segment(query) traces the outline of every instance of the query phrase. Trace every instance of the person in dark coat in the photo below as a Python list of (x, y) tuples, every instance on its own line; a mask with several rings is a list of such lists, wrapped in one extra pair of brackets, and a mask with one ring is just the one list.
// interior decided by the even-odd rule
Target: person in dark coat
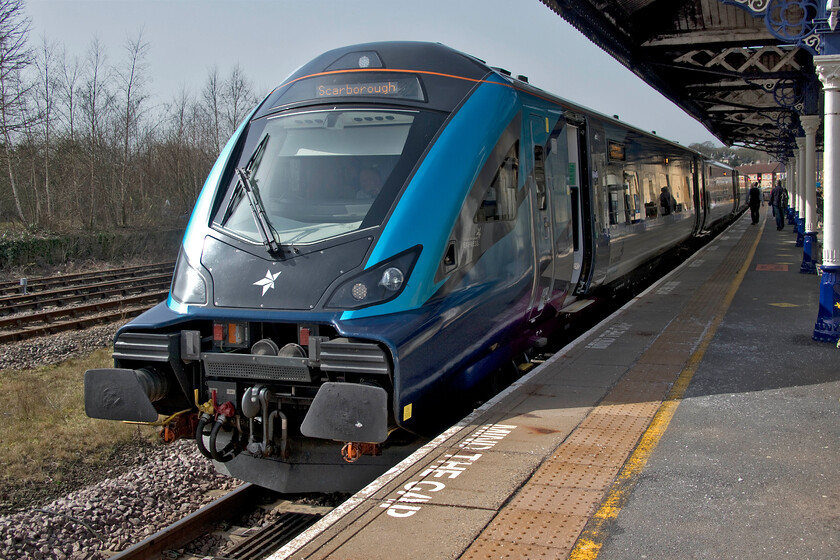
[(769, 202), (772, 207), (774, 216), (776, 220), (777, 230), (782, 230), (784, 227), (784, 217), (783, 194), (783, 189), (780, 181), (778, 181), (771, 192)]
[(749, 190), (749, 195), (748, 204), (751, 213), (752, 225), (757, 225), (759, 218), (759, 209), (762, 204), (762, 195), (757, 182), (755, 182)]
[(668, 215), (672, 213), (676, 208), (676, 202), (670, 193), (667, 187), (662, 187), (661, 190), (660, 199), (661, 215)]

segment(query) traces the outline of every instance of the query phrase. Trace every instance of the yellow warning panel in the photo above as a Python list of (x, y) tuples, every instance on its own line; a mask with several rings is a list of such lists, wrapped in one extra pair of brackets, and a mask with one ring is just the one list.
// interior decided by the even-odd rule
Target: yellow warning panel
[(411, 403), (405, 406), (404, 405), (403, 416), (403, 421), (406, 421), (410, 419), (412, 415), (412, 405)]

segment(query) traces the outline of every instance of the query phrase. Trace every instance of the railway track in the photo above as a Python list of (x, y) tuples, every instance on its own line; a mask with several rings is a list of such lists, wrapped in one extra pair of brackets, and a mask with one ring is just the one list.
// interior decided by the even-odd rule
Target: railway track
[[(291, 502), (263, 488), (249, 484), (244, 484), (235, 490), (205, 506), (196, 512), (161, 530), (117, 555), (112, 556), (112, 560), (128, 560), (222, 558), (234, 560), (259, 560), (279, 548), (316, 522), (333, 508), (325, 506), (313, 506)], [(223, 544), (209, 556), (206, 552), (198, 552), (196, 543), (209, 535), (218, 536)], [(258, 509), (270, 514), (271, 521), (258, 526), (250, 526), (245, 520), (252, 517)]]
[[(56, 288), (62, 286), (74, 286), (111, 280), (116, 280), (145, 275), (168, 272), (170, 276), (174, 267), (174, 262), (167, 262), (110, 269), (93, 272), (79, 273), (56, 276), (27, 278), (27, 291), (34, 292)], [(20, 294), (22, 289), (19, 280), (0, 281), (0, 296)]]
[(120, 280), (83, 285), (75, 287), (4, 297), (0, 298), (0, 315), (9, 315), (27, 311), (53, 307), (61, 307), (71, 303), (84, 302), (94, 299), (103, 299), (126, 296), (133, 293), (156, 290), (164, 290), (169, 287), (172, 276), (171, 272)]
[(28, 283), (26, 293), (22, 293), (22, 286), (8, 282), (0, 283), (0, 343), (14, 342), (70, 330), (77, 330), (138, 315), (166, 298), (172, 275), (173, 263), (161, 263), (145, 266), (138, 266), (50, 278), (37, 278)]

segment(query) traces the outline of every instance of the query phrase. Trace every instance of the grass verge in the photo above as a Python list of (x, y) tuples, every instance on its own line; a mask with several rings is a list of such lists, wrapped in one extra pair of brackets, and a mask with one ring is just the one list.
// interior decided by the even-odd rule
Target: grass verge
[(133, 450), (158, 445), (155, 428), (87, 418), (84, 411), (83, 381), (85, 369), (113, 366), (109, 349), (100, 349), (84, 357), (32, 370), (0, 370), (0, 394), (4, 395), (6, 404), (2, 412), (4, 422), (0, 437), (0, 514), (46, 501), (115, 474), (132, 463)]

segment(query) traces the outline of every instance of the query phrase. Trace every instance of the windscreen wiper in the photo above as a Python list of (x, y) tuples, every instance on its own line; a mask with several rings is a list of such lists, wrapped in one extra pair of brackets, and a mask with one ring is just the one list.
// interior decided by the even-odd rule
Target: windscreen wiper
[(266, 134), (260, 141), (251, 155), (244, 169), (236, 167), (236, 172), (238, 176), (238, 180), (221, 221), (222, 224), (226, 223), (239, 203), (243, 195), (247, 198), (253, 217), (264, 243), (272, 254), (279, 254), (281, 249), (277, 239), (276, 231), (271, 224), (269, 220), (257, 186), (250, 178), (254, 165), (258, 165), (269, 141), (270, 135)]
[[(239, 204), (243, 195), (241, 191), (244, 183), (240, 178), (237, 182), (232, 193), (227, 206), (220, 222), (222, 224), (226, 224)], [(243, 170), (250, 175), (256, 162), (259, 166), (258, 158), (261, 162), (261, 157), (264, 152), (269, 140), (270, 135), (266, 134), (260, 141), (252, 153)]]
[(275, 254), (281, 253), (281, 248), (278, 242), (276, 232), (269, 220), (259, 193), (259, 189), (257, 185), (250, 180), (250, 171), (237, 167), (236, 171), (239, 177), (239, 182), (249, 203), (257, 228), (262, 238), (270, 253)]

